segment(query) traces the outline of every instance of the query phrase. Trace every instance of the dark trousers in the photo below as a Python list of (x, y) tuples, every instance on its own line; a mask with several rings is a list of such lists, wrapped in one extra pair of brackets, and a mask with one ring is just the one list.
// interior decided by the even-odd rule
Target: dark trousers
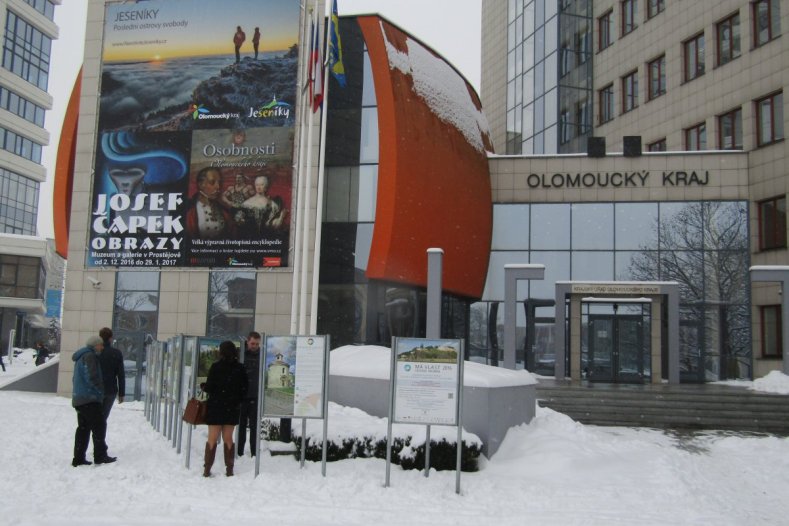
[(116, 395), (105, 395), (103, 402), (103, 415), (106, 422), (108, 418), (112, 408), (115, 401)]
[(246, 428), (249, 427), (250, 433), (250, 450), (253, 457), (256, 453), (256, 442), (255, 435), (257, 428), (257, 399), (247, 399), (242, 401), (240, 408), (240, 417), (238, 443), (238, 454), (243, 455), (246, 439)]
[(84, 460), (87, 450), (91, 435), (93, 439), (93, 451), (94, 459), (99, 459), (107, 456), (107, 446), (105, 441), (106, 433), (106, 421), (103, 415), (102, 404), (98, 402), (93, 402), (76, 407), (78, 426), (75, 433), (74, 450), (74, 460)]
[(236, 63), (239, 63), (240, 61), (240, 49), (239, 47), (235, 47), (235, 51)]

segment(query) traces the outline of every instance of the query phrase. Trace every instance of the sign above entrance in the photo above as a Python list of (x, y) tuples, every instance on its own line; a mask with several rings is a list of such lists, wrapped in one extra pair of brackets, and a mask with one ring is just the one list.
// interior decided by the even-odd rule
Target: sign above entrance
[(575, 294), (631, 294), (635, 295), (652, 294), (661, 294), (661, 287), (657, 285), (629, 284), (608, 284), (604, 283), (596, 284), (590, 284), (572, 284), (570, 288), (570, 293)]

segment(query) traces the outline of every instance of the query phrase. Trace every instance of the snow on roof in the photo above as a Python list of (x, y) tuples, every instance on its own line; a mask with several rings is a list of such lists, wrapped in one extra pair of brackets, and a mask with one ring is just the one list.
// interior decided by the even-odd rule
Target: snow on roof
[(416, 40), (406, 37), (407, 53), (400, 52), (387, 38), (383, 23), (380, 22), (391, 69), (398, 69), (404, 74), (412, 77), (415, 92), (427, 105), (439, 119), (457, 128), (474, 148), (481, 152), (486, 152), (482, 134), (489, 135), (489, 130), (487, 120), (482, 111), (478, 110), (470, 94), (466, 81), (448, 64), (436, 56)]
[[(332, 350), (330, 360), (330, 375), (345, 376), (389, 380), (391, 361), (391, 351), (388, 347), (366, 345), (368, 346), (345, 346)], [(507, 387), (523, 385), (533, 385), (538, 383), (537, 379), (526, 370), (513, 370), (481, 364), (474, 362), (464, 361), (464, 386), (469, 387)]]

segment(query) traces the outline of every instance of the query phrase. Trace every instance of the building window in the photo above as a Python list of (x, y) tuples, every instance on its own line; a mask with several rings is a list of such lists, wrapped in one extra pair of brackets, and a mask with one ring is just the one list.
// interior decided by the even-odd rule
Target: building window
[(54, 20), (54, 14), (55, 6), (51, 0), (25, 0), (25, 2), (41, 13), (45, 16), (50, 20)]
[(704, 55), (704, 36), (703, 32), (683, 43), (684, 75), (684, 81), (687, 82), (696, 78), (704, 74), (705, 70)]
[(48, 82), (51, 48), (51, 39), (20, 17), (11, 11), (7, 11), (2, 67), (12, 72), (39, 88), (46, 91)]
[(685, 142), (685, 149), (688, 151), (706, 150), (706, 127), (704, 122), (699, 124), (684, 130)]
[(647, 150), (650, 152), (663, 152), (667, 151), (666, 139), (662, 138), (647, 145)]
[(612, 16), (613, 12), (611, 9), (598, 18), (598, 32), (599, 36), (598, 45), (598, 51), (602, 51), (608, 47), (613, 43), (613, 20)]
[(613, 84), (610, 84), (599, 91), (600, 121), (601, 124), (611, 121), (614, 117), (614, 103)]
[(647, 20), (652, 18), (661, 12), (665, 10), (665, 0), (647, 0)]
[(0, 127), (0, 149), (6, 150), (36, 163), (41, 163), (42, 145), (36, 143), (29, 139), (4, 128)]
[(782, 309), (781, 305), (766, 305), (760, 307), (760, 317), (762, 341), (762, 356), (766, 358), (783, 358), (782, 337)]
[(0, 232), (16, 234), (33, 235), (37, 234), (36, 222), (39, 196), (39, 183), (33, 180), (0, 167)]
[(158, 271), (117, 271), (113, 315), (113, 329), (117, 338), (122, 339), (119, 333), (138, 333), (149, 334), (156, 338), (158, 327), (159, 299), (159, 280), (160, 276)]
[(665, 94), (666, 90), (665, 65), (665, 55), (664, 55), (648, 63), (648, 95), (649, 101), (661, 95)]
[(41, 258), (4, 254), (0, 254), (0, 297), (6, 297), (36, 299), (44, 299), (45, 274)]
[(566, 110), (562, 110), (560, 114), (560, 144), (565, 144), (569, 142), (573, 137), (573, 124), (571, 121), (570, 111)]
[(575, 41), (576, 63), (577, 65), (581, 65), (587, 62), (591, 54), (591, 33), (586, 29), (585, 29), (575, 34)]
[(206, 335), (213, 337), (235, 337), (246, 334), (254, 329), (254, 320), (256, 289), (256, 272), (220, 271), (214, 271), (209, 276), (208, 315)]
[(625, 113), (634, 109), (638, 106), (638, 74), (637, 70), (627, 75), (622, 78), (622, 113)]
[(637, 27), (636, 23), (637, 9), (637, 0), (623, 0), (621, 3), (621, 33), (623, 37), (633, 31)]
[(576, 103), (576, 108), (575, 112), (576, 116), (577, 136), (581, 136), (590, 132), (592, 127), (592, 105), (587, 100), (583, 100)]
[(760, 250), (765, 250), (786, 248), (787, 244), (786, 215), (786, 197), (782, 196), (759, 202), (759, 246)]
[(783, 138), (783, 108), (782, 91), (763, 98), (756, 101), (757, 129), (757, 145), (762, 146), (775, 142)]
[(723, 65), (740, 56), (740, 34), (739, 13), (735, 14), (718, 23), (716, 27), (717, 65)]
[(41, 127), (44, 127), (44, 123), (46, 110), (42, 107), (35, 104), (11, 91), (0, 86), (0, 107), (9, 111), (20, 117)]
[(742, 137), (741, 108), (738, 108), (718, 117), (718, 130), (719, 134), (718, 141), (718, 148), (722, 150), (740, 150), (743, 148)]
[(754, 38), (754, 47), (759, 47), (771, 41), (780, 35), (780, 0), (758, 0), (752, 3), (753, 8)]

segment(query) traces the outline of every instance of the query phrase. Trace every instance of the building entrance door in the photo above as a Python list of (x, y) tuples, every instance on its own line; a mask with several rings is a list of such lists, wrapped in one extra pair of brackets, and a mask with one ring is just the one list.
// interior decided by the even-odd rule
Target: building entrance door
[(643, 325), (644, 321), (641, 315), (590, 314), (588, 320), (588, 356), (584, 372), (588, 381), (615, 383), (643, 383), (644, 377), (649, 375), (645, 368), (645, 356), (649, 355), (645, 345)]

